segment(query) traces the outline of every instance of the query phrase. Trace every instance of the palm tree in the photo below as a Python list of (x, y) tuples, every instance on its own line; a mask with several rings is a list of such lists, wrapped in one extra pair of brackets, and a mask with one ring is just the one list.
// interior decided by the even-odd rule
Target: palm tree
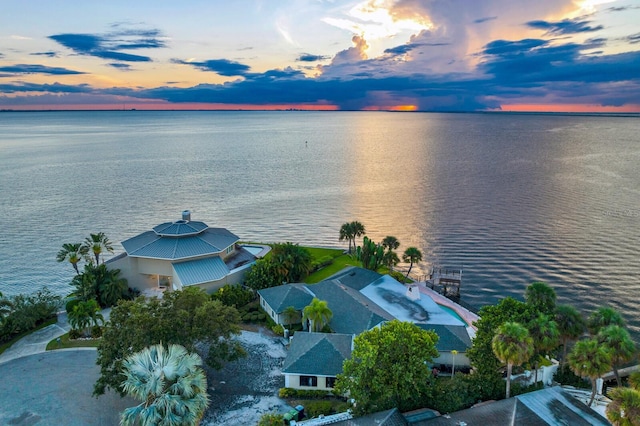
[(382, 240), (381, 244), (383, 247), (390, 251), (395, 250), (400, 246), (400, 244), (397, 238), (393, 236), (387, 236)]
[(92, 252), (95, 258), (96, 266), (99, 265), (99, 259), (101, 254), (105, 251), (112, 253), (114, 251), (110, 241), (103, 232), (100, 232), (96, 234), (90, 234), (90, 236), (85, 239), (84, 246), (87, 253)]
[(547, 315), (540, 313), (537, 318), (531, 321), (529, 325), (529, 331), (534, 343), (534, 349), (535, 355), (534, 359), (535, 375), (535, 383), (537, 383), (538, 373), (538, 369), (540, 357), (548, 354), (548, 352), (554, 349), (558, 346), (560, 335), (556, 322), (550, 319), (551, 318)]
[(124, 278), (120, 277), (120, 269), (106, 269), (106, 267), (103, 263), (100, 268), (104, 268), (104, 272), (98, 284), (100, 302), (102, 306), (115, 306), (119, 300), (122, 299), (128, 287), (128, 281)]
[(636, 356), (636, 348), (634, 343), (626, 329), (617, 325), (609, 325), (599, 331), (597, 338), (600, 343), (609, 349), (612, 355), (612, 365), (618, 386), (621, 387), (622, 383), (619, 373), (618, 368), (620, 365), (630, 361)]
[(310, 321), (311, 324), (310, 331), (320, 332), (325, 327), (323, 326), (328, 325), (333, 315), (332, 311), (329, 308), (326, 301), (322, 301), (317, 298), (313, 298), (312, 302), (303, 309), (303, 321)]
[(383, 264), (388, 267), (390, 271), (393, 271), (393, 267), (397, 265), (398, 264), (400, 260), (398, 257), (397, 253), (391, 250), (389, 250), (384, 253), (382, 261)]
[(66, 260), (71, 263), (77, 275), (79, 271), (78, 265), (79, 261), (87, 254), (86, 247), (79, 243), (64, 243), (62, 248), (57, 254), (56, 260), (59, 262), (62, 262)]
[(298, 316), (298, 311), (292, 306), (287, 306), (289, 307), (285, 308), (282, 314), (285, 322), (285, 325), (289, 327)]
[(528, 360), (533, 353), (533, 341), (527, 329), (517, 322), (504, 322), (498, 329), (492, 340), (492, 349), (497, 358), (502, 362), (507, 364), (506, 398), (510, 398), (510, 387), (512, 367), (520, 365)]
[(347, 240), (349, 245), (348, 252), (351, 253), (352, 249), (351, 247), (352, 237), (351, 223), (344, 223), (341, 227), (339, 233), (339, 241), (342, 241)]
[(617, 325), (623, 327), (624, 325), (624, 321), (620, 313), (616, 309), (609, 307), (601, 307), (590, 315), (587, 321), (587, 327), (593, 336), (597, 335), (599, 330), (610, 325)]
[(414, 247), (408, 247), (405, 251), (402, 257), (404, 262), (410, 262), (410, 266), (405, 277), (408, 278), (410, 272), (414, 263), (420, 262), (422, 259), (422, 254), (418, 248)]
[(608, 392), (608, 397), (612, 400), (607, 406), (605, 411), (607, 419), (617, 426), (635, 426), (640, 425), (640, 393), (637, 389), (629, 388), (619, 387), (613, 389)]
[(552, 287), (543, 282), (534, 282), (527, 287), (525, 293), (525, 299), (526, 303), (532, 306), (540, 312), (545, 314), (550, 315), (555, 311), (556, 298), (556, 294)]
[(361, 236), (365, 234), (365, 228), (363, 224), (358, 221), (354, 221), (345, 223), (341, 226), (340, 230), (339, 241), (347, 240), (349, 243), (349, 253), (353, 252), (352, 251), (352, 246), (354, 250), (356, 246), (355, 238)]
[(203, 360), (196, 354), (187, 352), (186, 348), (173, 344), (166, 348), (162, 345), (154, 345), (129, 356), (123, 363), (125, 379), (122, 384), (123, 390), (130, 396), (142, 401), (138, 406), (125, 409), (121, 416), (120, 424), (125, 426), (142, 425), (197, 425), (209, 404), (206, 376), (201, 367)]
[(68, 319), (69, 323), (73, 329), (81, 330), (86, 336), (87, 332), (87, 329), (93, 325), (99, 325), (100, 323), (104, 323), (104, 318), (101, 313), (97, 301), (93, 300), (83, 301), (74, 306), (72, 311), (68, 313)]
[(574, 346), (568, 358), (569, 365), (575, 374), (582, 377), (587, 377), (591, 380), (592, 386), (592, 391), (590, 400), (588, 406), (591, 406), (595, 397), (597, 388), (596, 381), (600, 376), (608, 371), (611, 367), (611, 355), (607, 347), (601, 346), (595, 338), (578, 341)]
[(352, 237), (353, 245), (354, 249), (356, 247), (356, 243), (355, 239), (364, 235), (366, 231), (364, 226), (361, 222), (357, 221), (352, 221), (350, 225), (352, 232)]
[(575, 341), (584, 333), (586, 326), (584, 318), (575, 307), (568, 305), (558, 305), (556, 311), (555, 320), (558, 326), (559, 331), (563, 348), (563, 354), (560, 369), (564, 368), (565, 361), (567, 357), (567, 349), (569, 341)]

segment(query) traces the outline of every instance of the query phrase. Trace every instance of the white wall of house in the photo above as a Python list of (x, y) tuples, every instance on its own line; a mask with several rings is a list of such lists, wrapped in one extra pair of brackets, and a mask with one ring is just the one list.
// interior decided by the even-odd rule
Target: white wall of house
[[(328, 380), (335, 379), (335, 377), (331, 376), (309, 376), (294, 374), (284, 374), (285, 378), (285, 387), (296, 389), (305, 390), (325, 390), (329, 391), (333, 390), (333, 386), (327, 387)], [(309, 383), (315, 383), (315, 386), (311, 385), (310, 387)]]
[(263, 299), (261, 295), (260, 298), (260, 305), (261, 307), (272, 320), (277, 324), (282, 324), (281, 320), (280, 315), (276, 313), (274, 309), (267, 303), (265, 299)]
[(137, 267), (140, 274), (156, 275), (173, 276), (173, 270), (172, 263), (167, 260), (154, 259), (142, 258), (138, 258), (138, 263)]

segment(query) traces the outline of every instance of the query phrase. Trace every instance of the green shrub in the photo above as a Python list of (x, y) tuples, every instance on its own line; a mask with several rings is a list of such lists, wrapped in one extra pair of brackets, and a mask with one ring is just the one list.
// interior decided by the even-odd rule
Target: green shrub
[(320, 415), (328, 415), (333, 414), (333, 405), (331, 401), (325, 400), (313, 400), (311, 401), (307, 401), (305, 405), (305, 411), (306, 415), (310, 418), (316, 417)]
[(249, 315), (251, 315), (251, 319), (250, 320), (254, 322), (258, 320), (258, 318), (259, 314), (256, 312), (254, 312)]
[(242, 320), (246, 322), (252, 321), (251, 320), (252, 314), (250, 313), (244, 313), (246, 314), (242, 315)]
[(266, 413), (261, 416), (257, 426), (282, 426), (284, 423), (284, 415), (277, 413)]
[(70, 340), (74, 340), (80, 338), (81, 336), (81, 331), (77, 329), (71, 329), (68, 334)]
[(271, 328), (273, 332), (277, 335), (282, 336), (284, 336), (284, 329), (281, 325), (277, 324), (278, 325), (275, 325)]
[(66, 303), (65, 308), (66, 312), (68, 313), (72, 312), (74, 307), (78, 304), (82, 302), (82, 300), (81, 299), (73, 298), (75, 299), (71, 299)]
[(211, 296), (213, 300), (218, 300), (227, 306), (239, 307), (247, 305), (255, 299), (255, 293), (249, 289), (245, 288), (241, 285), (233, 285), (227, 284), (216, 292)]
[(102, 335), (102, 331), (103, 331), (101, 326), (96, 325), (91, 328), (91, 337), (94, 338), (100, 338)]
[(565, 364), (564, 368), (558, 368), (558, 369), (554, 377), (554, 380), (563, 385), (568, 385), (580, 388), (586, 389), (591, 388), (589, 381), (574, 374), (572, 370), (567, 366)]
[(261, 321), (265, 320), (266, 316), (264, 313), (260, 313), (257, 315), (257, 319)]
[(325, 398), (331, 395), (330, 391), (322, 390), (303, 390), (291, 388), (279, 388), (279, 397), (285, 399), (289, 398), (308, 399), (318, 399)]

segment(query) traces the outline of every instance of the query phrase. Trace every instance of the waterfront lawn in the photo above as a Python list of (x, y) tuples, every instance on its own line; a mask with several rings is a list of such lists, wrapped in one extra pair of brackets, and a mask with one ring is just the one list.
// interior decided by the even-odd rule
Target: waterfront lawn
[(51, 350), (71, 348), (88, 347), (97, 347), (101, 339), (87, 339), (69, 340), (68, 332), (60, 337), (60, 343), (57, 342), (57, 338), (52, 340), (47, 344), (46, 349), (47, 351)]
[[(339, 272), (343, 269), (348, 266), (361, 266), (361, 263), (358, 261), (353, 259), (350, 255), (344, 254), (340, 254), (339, 256), (334, 258), (332, 263), (328, 266), (324, 267), (308, 276), (305, 280), (305, 283), (312, 284), (317, 283)], [(343, 251), (337, 250), (341, 253)]]

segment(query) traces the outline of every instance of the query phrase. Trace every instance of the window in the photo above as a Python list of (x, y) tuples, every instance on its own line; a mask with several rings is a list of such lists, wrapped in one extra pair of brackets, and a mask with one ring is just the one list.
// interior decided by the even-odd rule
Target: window
[(317, 377), (315, 376), (300, 376), (300, 386), (317, 387)]
[(227, 254), (231, 253), (234, 249), (234, 246), (232, 245), (230, 246), (226, 249), (226, 254)]
[(336, 378), (334, 377), (326, 377), (326, 388), (334, 388), (335, 386)]

